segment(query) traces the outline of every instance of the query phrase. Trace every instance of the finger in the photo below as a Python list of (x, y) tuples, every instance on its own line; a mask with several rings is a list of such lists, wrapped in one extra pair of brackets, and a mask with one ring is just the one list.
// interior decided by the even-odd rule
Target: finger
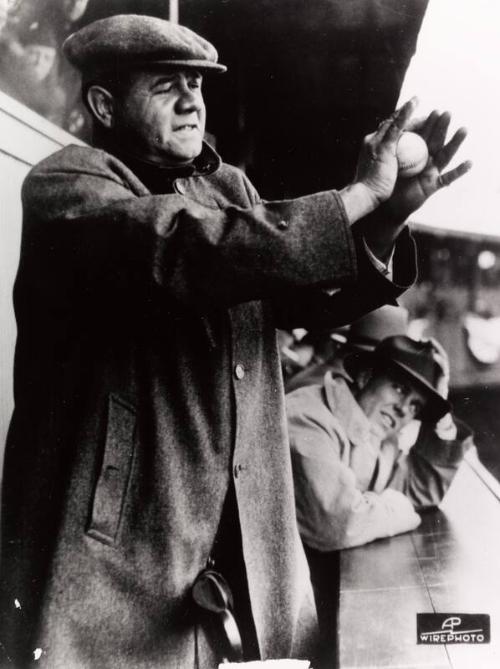
[(423, 117), (421, 116), (419, 117), (410, 119), (407, 126), (406, 130), (414, 132), (418, 132), (420, 135), (424, 126), (428, 120), (428, 116)]
[(411, 131), (416, 132), (427, 142), (434, 128), (438, 118), (439, 118), (440, 114), (437, 110), (433, 110), (427, 117), (421, 117), (417, 119), (411, 119), (408, 125), (407, 129)]
[[(372, 136), (374, 140), (378, 143), (383, 140), (387, 133), (387, 132), (392, 125), (399, 125), (405, 121), (406, 116), (410, 117), (417, 103), (417, 98), (415, 97), (405, 103), (402, 107), (391, 114), (391, 116), (381, 122)], [(403, 121), (399, 120), (403, 117)]]
[(396, 143), (405, 129), (406, 129), (409, 124), (410, 119), (418, 103), (417, 97), (413, 97), (408, 101), (398, 110), (394, 113), (391, 122), (388, 126), (383, 140), (389, 143)]
[(434, 163), (439, 170), (441, 170), (447, 166), (460, 147), (467, 135), (467, 130), (463, 127), (457, 130), (449, 142), (438, 151), (434, 156)]
[(435, 355), (435, 359), (436, 359), (446, 368), (448, 368), (448, 363), (449, 359), (446, 351), (439, 341), (433, 337), (429, 337), (429, 341), (432, 345), (434, 350)]
[(377, 130), (370, 136), (375, 143), (379, 143), (385, 135), (389, 126), (393, 121), (393, 116), (389, 117), (389, 118), (382, 121), (377, 128)]
[(449, 185), (468, 172), (472, 167), (472, 161), (465, 161), (455, 168), (447, 172), (440, 175), (437, 180), (437, 184), (439, 188), (441, 188)]
[(442, 354), (446, 353), (445, 352), (443, 347), (437, 339), (431, 336), (428, 339), (429, 342), (431, 342), (436, 351)]
[(447, 111), (439, 115), (427, 139), (427, 142), (430, 154), (433, 155), (442, 148), (445, 142), (449, 126), (451, 120), (451, 116)]

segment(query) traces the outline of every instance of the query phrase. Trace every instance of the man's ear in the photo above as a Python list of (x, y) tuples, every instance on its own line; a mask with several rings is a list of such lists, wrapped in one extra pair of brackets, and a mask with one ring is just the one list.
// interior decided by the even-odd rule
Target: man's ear
[(104, 88), (98, 85), (90, 85), (86, 93), (88, 105), (93, 115), (105, 128), (110, 129), (113, 127), (115, 119), (115, 101), (112, 94)]

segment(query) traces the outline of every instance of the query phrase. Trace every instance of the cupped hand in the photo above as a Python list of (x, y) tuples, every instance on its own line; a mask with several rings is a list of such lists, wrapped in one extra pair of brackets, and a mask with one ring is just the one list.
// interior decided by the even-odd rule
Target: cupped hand
[(401, 178), (397, 180), (392, 194), (388, 202), (392, 213), (398, 218), (404, 219), (423, 205), (426, 200), (443, 187), (448, 186), (468, 172), (472, 166), (471, 161), (464, 161), (451, 170), (444, 171), (457, 152), (468, 133), (465, 128), (459, 128), (447, 143), (446, 138), (451, 119), (449, 112), (440, 113), (434, 110), (425, 120), (408, 121), (407, 129), (417, 133), (426, 141), (429, 152), (429, 159), (423, 171), (411, 178)]
[(396, 149), (398, 141), (403, 131), (409, 127), (411, 117), (417, 104), (417, 98), (412, 98), (379, 125), (375, 132), (365, 137), (360, 153), (356, 170), (355, 181), (363, 184), (368, 189), (376, 203), (380, 204), (389, 198), (393, 192), (398, 174), (398, 164), (396, 156)]

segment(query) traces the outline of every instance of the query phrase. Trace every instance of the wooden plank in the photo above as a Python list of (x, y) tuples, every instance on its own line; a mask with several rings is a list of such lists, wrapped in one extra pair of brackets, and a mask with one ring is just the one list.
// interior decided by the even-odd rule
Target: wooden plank
[(424, 582), (410, 534), (406, 534), (389, 539), (381, 540), (358, 548), (341, 551), (341, 580), (339, 632), (339, 665), (342, 669), (357, 667), (450, 667), (445, 650), (441, 647), (416, 646), (416, 612), (433, 612), (432, 604)]
[(500, 543), (500, 502), (494, 493), (484, 482), (481, 470), (475, 462), (471, 467), (467, 461), (461, 469), (452, 489), (442, 506), (443, 510), (435, 516), (446, 516), (446, 530), (413, 538), (417, 551), (421, 556), (421, 565), (433, 605), (437, 612), (480, 613), (489, 614), (491, 622), (491, 643), (487, 645), (448, 645), (447, 650), (454, 669), (468, 669), (475, 667), (482, 669), (498, 669), (500, 665), (500, 571), (499, 567)]
[(3, 465), (3, 450), (9, 422), (13, 407), (13, 396), (12, 377), (15, 340), (17, 333), (12, 301), (12, 289), (18, 265), (21, 233), (21, 212), (20, 191), (27, 169), (24, 165), (7, 157), (0, 152), (0, 173), (9, 177), (0, 181), (0, 310), (1, 318), (0, 347), (0, 473)]
[[(449, 581), (443, 585), (433, 586), (429, 588), (430, 597), (437, 612), (480, 613), (486, 613), (490, 615), (491, 629), (491, 643), (482, 645), (476, 644), (450, 644), (446, 647), (453, 669), (498, 669), (500, 665), (500, 591), (497, 578), (493, 588), (488, 572), (473, 569), (462, 573), (462, 577), (454, 581)], [(498, 573), (498, 565), (493, 568)]]
[(81, 141), (31, 110), (26, 106), (0, 91), (0, 126), (1, 130), (0, 143), (0, 149), (5, 153), (32, 166), (54, 151), (70, 143), (82, 145)]
[(339, 665), (341, 669), (376, 667), (392, 668), (397, 667), (410, 667), (414, 669), (422, 667), (451, 667), (444, 646), (416, 645), (416, 612), (433, 612), (431, 601), (425, 586), (415, 587), (369, 590), (356, 590), (340, 591)]
[(424, 587), (424, 583), (410, 535), (402, 535), (393, 538), (374, 542), (358, 548), (341, 551), (341, 575), (342, 591), (351, 590), (373, 590), (406, 587)]
[[(500, 665), (500, 571), (498, 567), (500, 551), (500, 502), (481, 474), (481, 465), (474, 459), (462, 466), (440, 509), (423, 514), (421, 526), (412, 533), (341, 552), (339, 624), (339, 669), (365, 669), (369, 667), (450, 667), (454, 669), (498, 669)], [(426, 612), (457, 613), (482, 613), (491, 615), (491, 643), (487, 645), (416, 645), (416, 614)]]
[(12, 98), (0, 92), (0, 173), (4, 176), (0, 183), (0, 310), (2, 326), (0, 332), (0, 475), (3, 461), (3, 448), (13, 406), (13, 391), (12, 374), (16, 327), (12, 302), (12, 290), (19, 257), (21, 230), (21, 185), (30, 167), (40, 160), (69, 143), (83, 144), (79, 140), (65, 132)]

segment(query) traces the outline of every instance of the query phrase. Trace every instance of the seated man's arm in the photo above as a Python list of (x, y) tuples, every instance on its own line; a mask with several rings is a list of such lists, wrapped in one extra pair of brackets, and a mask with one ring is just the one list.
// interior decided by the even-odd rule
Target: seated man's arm
[(474, 444), (471, 430), (467, 425), (455, 419), (449, 413), (444, 420), (453, 420), (454, 431), (449, 425), (448, 431), (441, 427), (423, 423), (420, 429), (416, 442), (407, 455), (401, 454), (397, 462), (388, 485), (391, 489), (400, 491), (405, 494), (417, 510), (421, 510), (438, 506), (450, 486), (467, 450)]
[(379, 494), (360, 490), (354, 472), (349, 466), (349, 444), (340, 426), (321, 400), (319, 387), (297, 390), (287, 397), (289, 426), (298, 525), (304, 543), (319, 551), (330, 551), (364, 544), (373, 540), (411, 530), (418, 526), (420, 519), (407, 498), (397, 491), (389, 490)]

